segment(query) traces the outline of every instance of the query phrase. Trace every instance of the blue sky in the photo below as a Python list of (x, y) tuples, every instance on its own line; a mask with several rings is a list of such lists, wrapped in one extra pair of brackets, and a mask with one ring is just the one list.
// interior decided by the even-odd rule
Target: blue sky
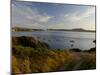
[(87, 6), (79, 5), (63, 4), (47, 3), (30, 2), (20, 1), (22, 2), (18, 1), (12, 1), (12, 26), (15, 27), (24, 27), (31, 28), (48, 29), (67, 29), (78, 28), (82, 28), (91, 30), (95, 30), (95, 6)]

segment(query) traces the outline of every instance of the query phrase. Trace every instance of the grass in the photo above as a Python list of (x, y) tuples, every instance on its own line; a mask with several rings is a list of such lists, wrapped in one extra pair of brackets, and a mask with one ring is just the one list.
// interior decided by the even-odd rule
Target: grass
[[(96, 67), (96, 57), (95, 50), (93, 50), (94, 49), (96, 48), (92, 48), (92, 51), (93, 52), (89, 51), (90, 52), (86, 51), (76, 51), (76, 48), (74, 52), (74, 50), (69, 51), (71, 50), (54, 50), (50, 49), (48, 45), (45, 43), (37, 40), (33, 41), (34, 39), (35, 38), (31, 39), (33, 38), (30, 39), (27, 37), (25, 37), (24, 38), (25, 41), (25, 38), (29, 39), (26, 41), (24, 43), (26, 42), (26, 43), (28, 42), (29, 44), (23, 45), (23, 43), (21, 42), (18, 41), (19, 37), (17, 38), (13, 40), (15, 41), (12, 41), (12, 73), (37, 73), (48, 72), (61, 71), (65, 71), (80, 70), (91, 69), (95, 69)], [(35, 43), (36, 43), (36, 44), (35, 48), (33, 45), (31, 45), (32, 44)], [(24, 37), (21, 37), (19, 38), (23, 38)], [(32, 43), (30, 44), (30, 41)], [(21, 40), (22, 41), (23, 39), (21, 39)]]

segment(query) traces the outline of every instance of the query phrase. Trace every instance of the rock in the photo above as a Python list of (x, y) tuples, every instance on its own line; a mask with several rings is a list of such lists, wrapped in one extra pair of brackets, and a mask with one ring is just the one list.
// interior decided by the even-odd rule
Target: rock
[(21, 45), (27, 47), (28, 46), (29, 47), (33, 47), (33, 48), (37, 47), (41, 45), (48, 47), (48, 44), (45, 43), (41, 41), (38, 41), (40, 40), (34, 37), (26, 36), (21, 36), (19, 37), (12, 37), (12, 44), (15, 45)]
[(74, 40), (70, 40), (71, 44), (72, 43), (76, 42)]
[(96, 43), (96, 40), (94, 40), (93, 43)]

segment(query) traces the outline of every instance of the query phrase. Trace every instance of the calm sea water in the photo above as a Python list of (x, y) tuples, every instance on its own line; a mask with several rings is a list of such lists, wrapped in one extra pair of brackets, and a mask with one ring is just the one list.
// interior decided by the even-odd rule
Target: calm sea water
[(71, 48), (78, 48), (84, 50), (89, 49), (93, 47), (95, 47), (95, 43), (93, 43), (93, 40), (95, 40), (95, 33), (93, 32), (79, 32), (65, 31), (35, 31), (33, 32), (12, 32), (12, 36), (34, 36), (40, 39), (40, 40), (45, 42), (49, 44), (49, 46), (53, 49), (64, 49), (68, 48), (66, 49)]

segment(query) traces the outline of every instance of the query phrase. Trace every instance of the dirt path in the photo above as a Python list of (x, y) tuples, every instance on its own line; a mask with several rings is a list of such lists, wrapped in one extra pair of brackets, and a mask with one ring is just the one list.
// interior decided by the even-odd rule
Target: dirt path
[[(80, 66), (83, 62), (82, 58), (80, 54), (76, 54), (75, 57), (75, 59), (73, 59), (77, 62), (74, 63), (76, 63), (73, 68), (72, 70), (76, 70), (79, 69)], [(68, 66), (68, 64), (64, 63), (60, 68), (59, 70), (62, 71), (66, 70), (66, 66)]]
[(73, 70), (75, 70), (79, 69), (80, 65), (82, 64), (82, 60), (80, 59), (78, 63), (74, 66)]

